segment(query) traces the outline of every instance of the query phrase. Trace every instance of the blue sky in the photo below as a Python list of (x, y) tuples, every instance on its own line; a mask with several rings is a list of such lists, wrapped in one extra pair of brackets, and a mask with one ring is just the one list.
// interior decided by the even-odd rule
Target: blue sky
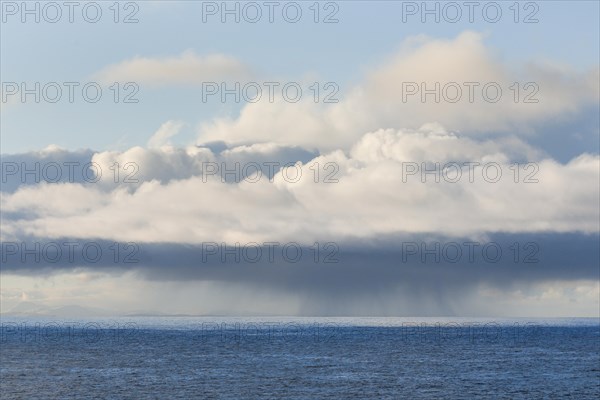
[[(202, 1), (165, 2), (141, 1), (136, 16), (140, 23), (114, 24), (107, 8), (110, 3), (104, 2), (104, 15), (98, 24), (85, 23), (79, 16), (74, 23), (20, 23), (17, 16), (7, 16), (7, 22), (2, 25), (2, 81), (25, 82), (75, 81), (88, 82), (95, 73), (106, 67), (138, 56), (149, 57), (170, 57), (191, 49), (199, 55), (219, 53), (235, 56), (266, 79), (295, 81), (309, 75), (325, 82), (337, 82), (343, 94), (362, 79), (367, 71), (392, 56), (407, 37), (422, 34), (439, 38), (454, 37), (467, 29), (484, 34), (486, 43), (501, 61), (517, 65), (545, 61), (564, 64), (581, 71), (598, 65), (600, 42), (597, 21), (600, 6), (594, 1), (557, 1), (539, 2), (538, 23), (514, 23), (510, 2), (501, 2), (504, 17), (497, 23), (487, 23), (476, 8), (474, 24), (468, 22), (466, 12), (460, 22), (421, 23), (418, 16), (407, 16), (407, 23), (402, 22), (402, 2), (386, 1), (339, 1), (338, 24), (314, 24), (308, 14), (297, 24), (286, 23), (278, 13), (274, 24), (263, 21), (253, 24), (247, 22), (222, 24), (216, 16), (209, 16), (207, 24), (202, 22)], [(13, 153), (31, 150), (55, 143), (68, 149), (89, 148), (100, 150), (144, 144), (154, 131), (167, 119), (184, 120), (190, 125), (174, 140), (181, 145), (195, 141), (195, 124), (218, 116), (238, 114), (240, 107), (234, 104), (204, 103), (198, 101), (198, 88), (180, 87), (153, 88), (140, 84), (139, 103), (123, 105), (103, 101), (91, 105), (79, 100), (74, 103), (2, 105), (2, 153)], [(535, 9), (521, 9), (520, 19)], [(306, 14), (311, 2), (303, 2), (303, 7)]]

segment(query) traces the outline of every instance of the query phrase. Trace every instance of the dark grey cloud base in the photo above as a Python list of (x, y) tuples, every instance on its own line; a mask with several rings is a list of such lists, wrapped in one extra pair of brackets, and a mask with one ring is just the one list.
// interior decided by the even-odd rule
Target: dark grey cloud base
[[(118, 272), (136, 270), (149, 280), (174, 281), (205, 280), (324, 290), (369, 290), (379, 286), (395, 285), (400, 282), (435, 282), (447, 285), (460, 285), (484, 282), (494, 285), (505, 285), (515, 282), (530, 282), (552, 280), (598, 279), (600, 260), (600, 238), (599, 234), (561, 233), (510, 234), (498, 233), (489, 235), (487, 240), (478, 242), (470, 238), (434, 238), (430, 235), (395, 236), (366, 241), (353, 240), (324, 247), (328, 242), (319, 243), (320, 250), (317, 254), (314, 246), (302, 246), (291, 242), (285, 255), (282, 243), (263, 246), (248, 245), (246, 254), (242, 249), (235, 251), (235, 243), (226, 243), (227, 251), (220, 243), (205, 242), (204, 246), (169, 243), (133, 243), (129, 244), (110, 241), (66, 238), (38, 241), (39, 253), (35, 251), (35, 239), (2, 243), (1, 272), (21, 275), (36, 275), (83, 268), (95, 271)], [(84, 256), (81, 250), (86, 243), (101, 248), (102, 257), (92, 248), (88, 257)], [(64, 244), (69, 242), (74, 249), (71, 260)], [(118, 258), (114, 256), (115, 244), (121, 248)], [(28, 249), (28, 254), (16, 249), (15, 245)], [(62, 255), (57, 255), (55, 244), (62, 248)], [(475, 243), (471, 254), (466, 243)], [(422, 252), (419, 248), (422, 244), (430, 252)], [(515, 242), (520, 247), (519, 253), (515, 254)], [(455, 250), (458, 246), (463, 250), (461, 256)], [(443, 252), (444, 245), (449, 245), (447, 254)], [(488, 256), (482, 250), (487, 244)], [(438, 242), (439, 250), (433, 251)], [(522, 249), (529, 244), (528, 250)]]

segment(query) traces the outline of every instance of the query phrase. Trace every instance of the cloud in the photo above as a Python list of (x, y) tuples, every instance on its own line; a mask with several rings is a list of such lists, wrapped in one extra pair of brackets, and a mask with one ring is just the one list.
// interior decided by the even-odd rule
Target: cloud
[[(101, 152), (91, 157), (106, 173), (98, 183), (66, 183), (23, 186), (13, 193), (2, 192), (1, 204), (5, 217), (2, 229), (3, 238), (25, 236), (94, 238), (109, 240), (198, 244), (206, 241), (229, 242), (297, 241), (306, 244), (319, 240), (341, 241), (353, 238), (373, 238), (388, 234), (433, 232), (450, 236), (478, 236), (486, 232), (574, 232), (593, 233), (599, 230), (599, 179), (600, 159), (598, 155), (583, 154), (562, 165), (513, 136), (498, 140), (480, 140), (453, 134), (431, 123), (420, 130), (380, 130), (366, 134), (346, 153), (340, 150), (316, 156), (272, 144), (235, 147), (216, 155), (208, 148), (177, 149), (170, 147), (155, 149), (133, 148), (124, 152)], [(240, 173), (249, 162), (265, 165), (268, 159), (280, 163), (272, 177)], [(136, 165), (138, 183), (123, 183), (124, 171), (116, 184), (111, 166), (122, 169), (128, 162)], [(223, 183), (223, 173), (208, 174), (207, 163), (212, 163), (222, 171), (229, 170), (230, 182)], [(440, 175), (423, 172), (435, 167)], [(231, 181), (236, 169), (240, 175)]]
[[(89, 262), (77, 251), (75, 261), (35, 262), (31, 253), (25, 260), (11, 255), (1, 266), (4, 295), (13, 304), (19, 303), (14, 293), (34, 293), (47, 304), (61, 305), (78, 304), (115, 310), (243, 315), (250, 314), (307, 315), (528, 315), (595, 315), (597, 286), (600, 156), (585, 154), (561, 164), (514, 136), (491, 140), (458, 135), (433, 122), (415, 130), (379, 130), (362, 135), (347, 152), (339, 150), (321, 155), (272, 142), (229, 147), (214, 143), (206, 147), (132, 148), (122, 152), (70, 152), (54, 147), (35, 153), (11, 156), (11, 162), (39, 163), (93, 160), (104, 172), (132, 161), (138, 166), (137, 183), (114, 182), (113, 173), (104, 174), (99, 182), (17, 184), (0, 194), (3, 221), (1, 235), (3, 242), (44, 243), (54, 242), (99, 243), (105, 256), (100, 262)], [(402, 243), (465, 242), (500, 243), (505, 252), (501, 263), (482, 262), (480, 254), (474, 263), (411, 259), (402, 263)], [(202, 260), (202, 243), (297, 242), (303, 249), (304, 259), (292, 264), (278, 253), (273, 262), (234, 262), (233, 257)], [(284, 179), (285, 167), (257, 183), (222, 181), (219, 175), (203, 176), (204, 162), (225, 163), (229, 170), (236, 163), (265, 162), (294, 163), (303, 171), (299, 182)], [(506, 175), (495, 184), (483, 180), (481, 167), (474, 168), (475, 182), (468, 181), (468, 169), (463, 168), (464, 179), (454, 184), (431, 177), (423, 184), (420, 173), (403, 182), (403, 165), (427, 166), (464, 161), (499, 164)], [(525, 243), (534, 242), (539, 245), (538, 264), (515, 263), (510, 249), (516, 241), (522, 250)], [(535, 161), (539, 183), (515, 183), (511, 164)], [(314, 241), (338, 243), (337, 263), (314, 262)], [(139, 247), (135, 263), (113, 262), (114, 243), (135, 242)], [(326, 163), (335, 163), (337, 183), (323, 183)], [(50, 277), (62, 280), (56, 289), (43, 283)], [(322, 179), (314, 183), (315, 163)], [(122, 293), (106, 302), (108, 292)], [(89, 273), (102, 278), (88, 280)]]
[[(109, 259), (91, 265), (84, 260), (38, 263), (13, 259), (2, 265), (3, 278), (34, 280), (1, 293), (13, 302), (23, 293), (63, 301), (84, 300), (96, 305), (109, 293), (132, 287), (132, 292), (114, 300), (135, 307), (145, 304), (166, 312), (257, 313), (320, 315), (437, 315), (507, 313), (514, 315), (531, 310), (542, 315), (572, 311), (590, 316), (597, 311), (598, 235), (600, 228), (600, 158), (588, 135), (598, 133), (577, 119), (598, 105), (598, 70), (576, 71), (549, 64), (529, 64), (516, 69), (508, 67), (485, 46), (483, 35), (467, 31), (450, 40), (417, 37), (408, 39), (391, 58), (369, 70), (361, 83), (340, 92), (340, 103), (323, 105), (307, 97), (294, 105), (278, 97), (274, 103), (261, 101), (243, 106), (239, 116), (218, 118), (199, 125), (198, 146), (175, 148), (168, 142), (185, 124), (169, 119), (148, 139), (147, 148), (133, 147), (124, 151), (68, 151), (53, 147), (37, 152), (3, 156), (0, 236), (3, 242), (95, 241), (109, 255), (116, 242), (140, 245), (139, 262), (125, 265)], [(134, 81), (155, 86), (248, 78), (252, 71), (238, 60), (222, 55), (201, 56), (188, 52), (174, 58), (135, 58), (99, 71), (97, 78), (105, 82)], [(540, 264), (526, 265), (507, 257), (499, 264), (412, 261), (398, 266), (402, 241), (435, 242), (498, 241), (508, 250), (514, 242), (540, 245)], [(339, 263), (323, 265), (307, 259), (294, 265), (278, 257), (275, 262), (240, 263), (218, 260), (198, 262), (203, 243), (296, 242), (311, 256), (314, 242), (339, 244)], [(423, 83), (428, 89), (444, 83), (495, 82), (505, 91), (500, 102), (469, 101), (467, 95), (455, 103), (422, 101), (420, 95), (402, 96), (408, 82)], [(36, 279), (64, 274), (70, 278), (69, 293), (35, 292)], [(557, 160), (553, 153), (563, 136), (580, 138), (584, 145), (571, 150), (571, 156)], [(76, 163), (75, 174), (47, 182), (48, 164)], [(538, 103), (522, 103), (526, 82), (536, 83)], [(93, 285), (93, 296), (78, 291), (79, 285)], [(514, 102), (513, 82), (519, 82), (519, 101)]]
[[(178, 148), (168, 145), (145, 148), (137, 146), (121, 151), (111, 151), (95, 152), (91, 150), (68, 151), (55, 146), (48, 146), (45, 150), (11, 155), (2, 155), (3, 160), (1, 174), (3, 193), (13, 193), (20, 188), (47, 183), (72, 183), (84, 185), (104, 191), (109, 191), (118, 187), (129, 190), (136, 190), (142, 183), (157, 180), (162, 183), (201, 176), (207, 163), (215, 163), (220, 170), (235, 169), (235, 164), (246, 165), (253, 163), (258, 164), (266, 179), (272, 179), (275, 173), (286, 163), (299, 161), (307, 163), (319, 154), (297, 147), (288, 147), (273, 143), (263, 143), (230, 147), (217, 141), (201, 147), (193, 146)], [(179, 123), (170, 121), (161, 127), (157, 133), (174, 132)], [(228, 182), (235, 181), (235, 176), (229, 175), (222, 177)], [(248, 173), (252, 173), (255, 169), (247, 168)], [(269, 167), (268, 163), (276, 163), (273, 167)], [(220, 173), (215, 176), (220, 180)]]
[[(47, 282), (34, 286), (38, 292), (43, 289), (55, 301), (61, 298), (72, 301), (76, 298), (92, 301), (89, 305), (112, 305), (115, 310), (145, 306), (165, 312), (213, 313), (239, 315), (244, 314), (314, 315), (482, 315), (527, 316), (528, 311), (535, 310), (536, 315), (564, 316), (573, 313), (593, 316), (598, 304), (598, 235), (570, 234), (490, 234), (488, 239), (507, 251), (498, 262), (486, 261), (480, 248), (475, 251), (473, 262), (451, 262), (442, 257), (440, 263), (430, 254), (423, 263), (419, 256), (410, 256), (403, 262), (401, 242), (426, 240), (428, 248), (433, 249), (431, 237), (414, 235), (385, 237), (378, 243), (356, 241), (339, 246), (338, 263), (314, 262), (314, 247), (304, 247), (305, 256), (297, 263), (285, 262), (280, 247), (276, 249), (273, 263), (263, 256), (258, 262), (236, 261), (231, 254), (223, 261), (219, 255), (202, 258), (202, 247), (164, 243), (142, 244), (137, 255), (139, 264), (113, 263), (111, 248), (115, 247), (113, 242), (98, 242), (109, 256), (97, 263), (84, 262), (78, 252), (74, 264), (63, 258), (58, 263), (34, 262), (32, 254), (26, 263), (11, 255), (3, 267), (3, 279), (15, 280), (13, 292), (30, 291), (22, 282), (27, 279), (36, 282), (43, 277), (72, 283), (49, 287)], [(514, 262), (513, 243), (538, 243), (537, 263)], [(85, 268), (94, 270), (93, 282), (83, 276)], [(117, 290), (119, 297), (102, 298), (111, 290)], [(118, 290), (119, 285), (133, 290)], [(83, 243), (71, 238), (72, 242)]]
[(155, 58), (138, 56), (129, 60), (109, 66), (94, 74), (94, 78), (105, 84), (111, 84), (115, 82), (135, 82), (141, 85), (155, 86), (176, 85), (182, 85), (189, 84), (194, 85), (209, 81), (224, 81), (246, 79), (252, 75), (251, 69), (240, 61), (233, 57), (221, 54), (213, 54), (202, 56), (198, 55), (189, 49), (178, 56), (172, 57)]
[[(315, 104), (311, 96), (304, 96), (299, 103), (288, 103), (280, 95), (273, 104), (263, 100), (245, 105), (237, 118), (221, 117), (199, 124), (198, 143), (217, 140), (235, 143), (263, 141), (297, 145), (327, 151), (339, 148), (347, 149), (366, 132), (389, 128), (394, 129), (417, 128), (434, 120), (450, 130), (473, 136), (510, 133), (525, 137), (545, 134), (538, 128), (549, 120), (558, 121), (575, 118), (587, 107), (597, 107), (599, 99), (599, 68), (583, 72), (549, 64), (527, 64), (516, 69), (506, 65), (485, 46), (483, 34), (467, 31), (452, 39), (434, 39), (421, 36), (407, 39), (396, 54), (383, 63), (369, 70), (361, 83), (340, 92), (338, 104)], [(435, 94), (421, 95), (436, 88), (437, 83), (439, 87)], [(497, 98), (495, 88), (501, 89), (501, 95)], [(409, 90), (416, 90), (417, 94), (409, 95)]]
[(149, 140), (147, 145), (151, 148), (160, 147), (164, 145), (169, 144), (168, 139), (178, 134), (183, 127), (185, 123), (178, 121), (174, 121), (170, 120), (161, 125), (161, 126), (153, 135)]

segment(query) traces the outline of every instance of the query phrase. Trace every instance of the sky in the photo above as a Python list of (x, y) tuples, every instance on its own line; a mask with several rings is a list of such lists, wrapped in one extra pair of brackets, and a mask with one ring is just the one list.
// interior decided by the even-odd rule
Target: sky
[(468, 316), (598, 316), (600, 312), (600, 7), (597, 1), (402, 2), (398, 1), (201, 2), (197, 1), (78, 2), (71, 10), (61, 2), (0, 2), (1, 137), (0, 312), (7, 313), (25, 303), (48, 308), (77, 305), (111, 314), (148, 313), (211, 315)]

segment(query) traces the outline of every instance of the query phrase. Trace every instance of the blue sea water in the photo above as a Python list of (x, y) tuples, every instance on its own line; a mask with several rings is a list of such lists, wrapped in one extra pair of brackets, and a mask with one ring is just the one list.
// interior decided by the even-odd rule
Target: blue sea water
[(389, 318), (238, 318), (156, 317), (68, 319), (2, 317), (0, 345), (0, 399), (7, 399), (323, 399), (470, 399), (474, 398), (505, 399), (600, 399), (600, 321), (596, 319), (543, 319)]

